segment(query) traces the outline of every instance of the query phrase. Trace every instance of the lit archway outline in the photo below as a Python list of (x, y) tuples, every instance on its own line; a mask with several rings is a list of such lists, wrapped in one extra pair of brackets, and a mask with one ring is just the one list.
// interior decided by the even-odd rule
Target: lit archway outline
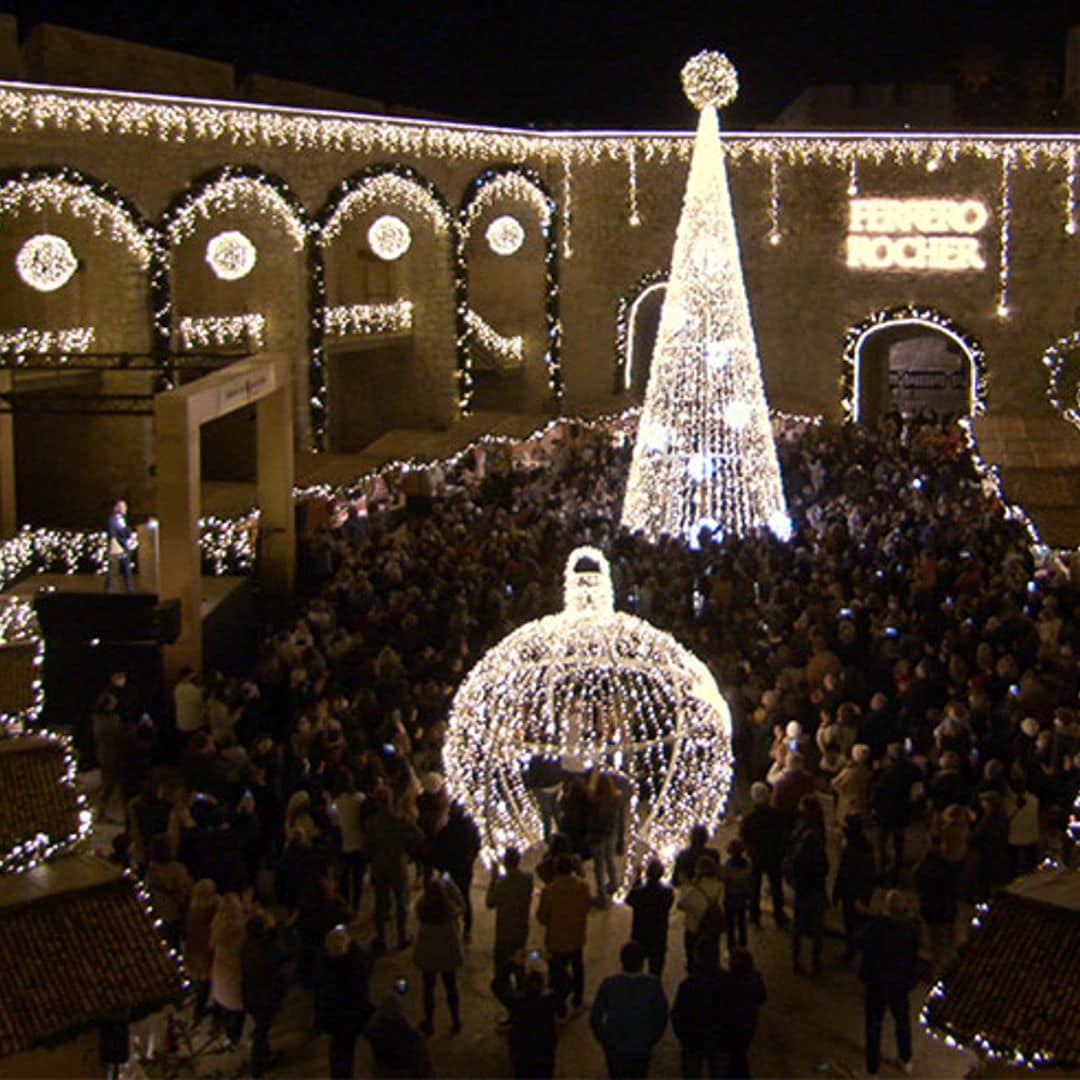
[(1080, 429), (1080, 388), (1078, 388), (1074, 404), (1070, 405), (1063, 398), (1062, 388), (1060, 384), (1067, 356), (1080, 350), (1080, 329), (1056, 341), (1042, 354), (1042, 362), (1048, 370), (1047, 397), (1050, 403), (1061, 416)]
[(615, 374), (615, 393), (622, 393), (630, 388), (632, 376), (633, 325), (639, 303), (652, 291), (667, 284), (670, 273), (669, 267), (662, 267), (646, 273), (626, 293), (619, 297), (616, 315), (615, 349), (616, 353)]
[(878, 311), (848, 331), (845, 340), (842, 375), (841, 402), (845, 422), (858, 422), (860, 410), (861, 353), (864, 342), (875, 333), (886, 328), (909, 325), (922, 325), (938, 331), (951, 339), (963, 350), (971, 365), (971, 377), (969, 381), (969, 417), (985, 413), (987, 396), (987, 374), (985, 352), (975, 337), (955, 324), (950, 318), (936, 309), (914, 305), (902, 306)]

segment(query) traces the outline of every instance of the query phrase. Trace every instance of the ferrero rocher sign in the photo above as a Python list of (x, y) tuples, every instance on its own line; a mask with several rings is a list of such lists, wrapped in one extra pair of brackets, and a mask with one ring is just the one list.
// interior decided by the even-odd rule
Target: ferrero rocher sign
[(990, 217), (983, 203), (975, 199), (923, 199), (852, 198), (849, 202), (849, 227), (846, 242), (847, 266), (852, 270), (935, 272), (983, 271), (986, 267), (980, 236)]

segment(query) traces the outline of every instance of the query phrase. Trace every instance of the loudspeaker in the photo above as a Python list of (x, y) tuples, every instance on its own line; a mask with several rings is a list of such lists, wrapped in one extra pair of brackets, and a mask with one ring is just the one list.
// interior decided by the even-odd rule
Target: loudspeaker
[(115, 594), (63, 592), (41, 593), (35, 600), (35, 609), (46, 641), (90, 642), (96, 640), (106, 642), (130, 642), (155, 641), (154, 618), (157, 597), (152, 594)]

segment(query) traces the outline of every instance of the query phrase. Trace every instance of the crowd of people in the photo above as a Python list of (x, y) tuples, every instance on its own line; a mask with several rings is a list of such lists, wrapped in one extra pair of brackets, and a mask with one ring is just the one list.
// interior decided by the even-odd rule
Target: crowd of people
[[(860, 956), (867, 997), (867, 1070), (877, 1072), (882, 1016), (893, 1010), (901, 1062), (912, 1061), (907, 995), (915, 983), (914, 895), (935, 976), (953, 955), (960, 904), (986, 899), (1048, 853), (1069, 858), (1067, 824), (1080, 784), (1077, 651), (1080, 566), (1033, 554), (1030, 537), (976, 470), (956, 424), (890, 417), (877, 427), (778, 422), (778, 446), (794, 527), (793, 538), (703, 536), (696, 547), (620, 534), (616, 522), (634, 432), (625, 424), (561, 424), (521, 447), (480, 446), (392, 510), (349, 499), (309, 516), (298, 618), (268, 638), (248, 678), (183, 674), (173, 691), (173, 723), (146, 718), (136, 690), (118, 675), (99, 697), (92, 720), (106, 816), (122, 791), (124, 827), (113, 857), (138, 869), (196, 985), (195, 1017), (211, 1013), (232, 1042), (253, 1017), (252, 1069), (257, 1076), (271, 1065), (269, 1030), (289, 984), (310, 988), (318, 1026), (331, 1036), (331, 1076), (351, 1076), (356, 1037), (365, 1031), (383, 1075), (429, 1075), (440, 982), (453, 1033), (467, 1023), (456, 978), (471, 938), (479, 831), (440, 776), (448, 703), (470, 665), (518, 624), (561, 608), (562, 568), (571, 549), (586, 542), (608, 552), (619, 606), (672, 633), (711, 667), (733, 711), (735, 774), (728, 818), (734, 834), (721, 855), (701, 828), (671, 867), (652, 860), (627, 896), (634, 923), (617, 972), (598, 981), (588, 1018), (613, 1076), (646, 1075), (650, 1051), (670, 1022), (680, 1043), (685, 1076), (749, 1075), (748, 1052), (765, 987), (755, 966), (746, 924), (760, 925), (767, 898), (777, 927), (790, 929), (793, 972), (821, 972), (827, 908), (841, 908), (847, 957)], [(552, 1075), (561, 1017), (585, 1002), (583, 951), (591, 911), (609, 904), (621, 845), (618, 777), (561, 768), (529, 782), (551, 834), (534, 880), (511, 849), (483, 894), (496, 919), (491, 992), (505, 1007), (509, 1059), (517, 1076)], [(414, 1026), (397, 991), (373, 1003), (368, 989), (372, 963), (391, 948), (411, 948), (423, 989), (423, 1015)], [(672, 910), (683, 918), (686, 974), (670, 1004), (661, 986)], [(355, 916), (368, 883), (374, 894), (374, 937), (362, 949)], [(543, 953), (526, 951), (531, 919), (544, 927)], [(929, 838), (913, 852), (914, 824)]]

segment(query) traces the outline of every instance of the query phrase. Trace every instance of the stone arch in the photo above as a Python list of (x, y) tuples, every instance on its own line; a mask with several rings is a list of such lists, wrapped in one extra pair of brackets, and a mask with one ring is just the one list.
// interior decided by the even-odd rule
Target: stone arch
[[(431, 180), (410, 166), (383, 162), (348, 176), (330, 192), (314, 222), (313, 239), (320, 252), (322, 311), (317, 315), (322, 338), (318, 371), (312, 373), (312, 406), (317, 398), (336, 448), (357, 449), (358, 445), (345, 445), (346, 437), (366, 442), (391, 426), (445, 426), (457, 415), (455, 320), (463, 285), (456, 261), (456, 219), (447, 200)], [(420, 251), (412, 246), (399, 258), (384, 262), (372, 254), (364, 236), (359, 242), (359, 259), (354, 261), (341, 254), (341, 237), (357, 222), (382, 210), (407, 219)], [(363, 348), (366, 361), (362, 366), (347, 358)], [(331, 379), (348, 393), (335, 389), (332, 402), (326, 400)], [(388, 336), (396, 330), (412, 336), (394, 343)], [(403, 348), (407, 350), (408, 363), (400, 363)]]
[(950, 339), (967, 358), (969, 365), (967, 413), (972, 416), (981, 415), (986, 409), (988, 379), (985, 354), (982, 346), (974, 336), (954, 323), (947, 315), (933, 308), (916, 305), (903, 305), (879, 310), (849, 329), (845, 337), (841, 381), (841, 402), (845, 420), (856, 422), (861, 419), (863, 390), (862, 351), (867, 340), (875, 334), (889, 328), (922, 325)]
[[(197, 315), (236, 323), (235, 315), (264, 316), (265, 347), (289, 351), (294, 357), (296, 445), (320, 447), (321, 416), (309, 404), (309, 356), (317, 346), (321, 336), (312, 311), (322, 309), (316, 285), (321, 279), (319, 264), (322, 252), (311, 241), (312, 224), (306, 208), (285, 180), (256, 166), (227, 164), (198, 175), (171, 201), (161, 216), (160, 230), (165, 249), (173, 305), (168, 314), (167, 331), (171, 338), (179, 333), (181, 312), (174, 310), (180, 302), (197, 304)], [(289, 279), (282, 265), (277, 273), (259, 272), (266, 265), (264, 257), (257, 258), (254, 275), (237, 282), (222, 283), (202, 276), (201, 257), (185, 253), (177, 262), (182, 246), (201, 228), (232, 216), (271, 222), (274, 226), (272, 258), (282, 259), (279, 235), (288, 252), (301, 258), (296, 267), (295, 287), (300, 291), (295, 306), (273, 297), (265, 312), (250, 312), (251, 294), (280, 289)], [(222, 296), (237, 295), (224, 312), (217, 309)], [(248, 471), (255, 466), (250, 446), (242, 456)], [(261, 328), (253, 343), (260, 348), (264, 343)], [(237, 425), (246, 418), (237, 414), (228, 421)]]
[[(497, 339), (500, 346), (514, 339), (498, 335), (485, 321), (481, 313), (472, 311), (470, 300), (469, 244), (474, 227), (487, 212), (500, 202), (527, 205), (535, 217), (542, 243), (544, 323), (542, 353), (547, 375), (547, 389), (558, 404), (563, 394), (561, 363), (561, 326), (559, 314), (557, 203), (538, 173), (524, 166), (507, 164), (487, 168), (469, 183), (462, 200), (458, 217), (458, 270), (463, 284), (458, 310), (458, 338), (462, 409), (467, 412), (471, 404), (474, 387), (473, 361), (470, 346), (471, 342)], [(527, 364), (527, 335), (522, 337), (523, 365)]]

